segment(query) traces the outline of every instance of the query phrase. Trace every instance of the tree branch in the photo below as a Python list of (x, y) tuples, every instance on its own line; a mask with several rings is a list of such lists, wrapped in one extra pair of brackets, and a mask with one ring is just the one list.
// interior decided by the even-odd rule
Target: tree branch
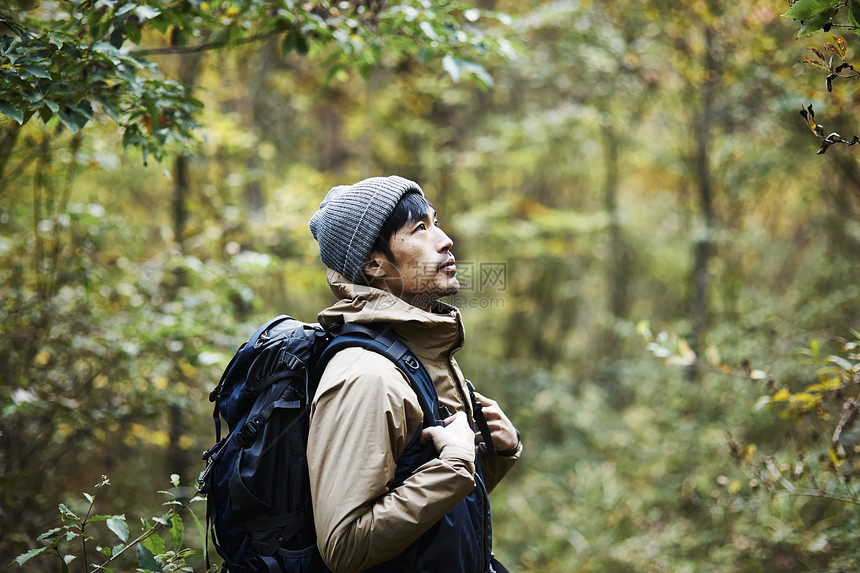
[(201, 44), (192, 46), (172, 46), (159, 48), (132, 50), (128, 53), (133, 57), (147, 57), (157, 55), (170, 55), (199, 53), (207, 51), (220, 49), (229, 46), (245, 45), (265, 40), (281, 32), (288, 30), (289, 26), (278, 26), (270, 30), (237, 40), (229, 41), (226, 40)]

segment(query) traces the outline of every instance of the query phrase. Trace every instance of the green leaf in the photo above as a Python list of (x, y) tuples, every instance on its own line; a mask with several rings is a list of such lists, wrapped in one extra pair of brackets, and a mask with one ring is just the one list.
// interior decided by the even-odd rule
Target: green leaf
[(305, 55), (309, 52), (309, 47), (305, 36), (295, 30), (292, 30), (284, 36), (281, 48), (284, 55), (292, 51), (296, 51), (300, 55)]
[(830, 23), (833, 17), (836, 13), (836, 9), (818, 14), (807, 20), (804, 20), (798, 33), (798, 36), (809, 36), (825, 27), (829, 23)]
[(118, 108), (110, 101), (100, 96), (96, 95), (95, 94), (94, 98), (101, 107), (106, 114), (113, 120), (118, 123), (120, 122), (120, 113)]
[(833, 363), (843, 370), (847, 371), (851, 371), (853, 367), (852, 363), (840, 356), (832, 355), (828, 357), (828, 361)]
[(35, 77), (47, 79), (52, 79), (46, 68), (42, 66), (35, 65), (31, 64), (24, 64), (20, 67), (27, 71), (30, 75)]
[(488, 88), (493, 86), (493, 79), (483, 66), (471, 61), (465, 60), (460, 62), (461, 69), (473, 75), (475, 78), (483, 87)]
[(148, 537), (143, 541), (143, 545), (154, 555), (159, 555), (164, 553), (166, 545), (164, 540), (158, 535), (153, 534)]
[(174, 514), (170, 520), (169, 534), (171, 542), (175, 550), (178, 550), (182, 548), (184, 533), (184, 527), (181, 518), (179, 514)]
[(140, 43), (142, 36), (141, 29), (137, 26), (131, 24), (127, 24), (123, 27), (125, 28), (125, 32), (129, 40), (136, 45)]
[(91, 102), (85, 99), (77, 103), (73, 108), (76, 113), (84, 117), (88, 121), (93, 118), (93, 110)]
[(65, 505), (61, 503), (58, 507), (63, 521), (71, 521), (80, 522), (80, 518)]
[(418, 55), (418, 59), (421, 64), (426, 66), (429, 62), (431, 58), (430, 52), (425, 45), (420, 47)]
[(457, 59), (449, 55), (445, 55), (443, 59), (442, 65), (444, 70), (450, 75), (452, 79), (455, 83), (459, 83), (461, 76), (461, 69)]
[(70, 113), (64, 109), (59, 109), (58, 115), (62, 124), (73, 134), (77, 133), (83, 126), (86, 122), (86, 119), (74, 112)]
[(57, 534), (62, 530), (66, 528), (64, 527), (62, 528), (58, 527), (57, 528), (53, 528), (45, 532), (38, 536), (37, 540), (44, 540), (49, 541), (53, 538), (57, 536)]
[(115, 18), (122, 16), (127, 16), (131, 11), (135, 10), (136, 7), (134, 3), (130, 3), (122, 6), (117, 9), (114, 14)]
[(63, 38), (54, 32), (50, 32), (46, 35), (48, 42), (57, 48), (62, 48), (64, 43), (64, 38)]
[(854, 28), (854, 32), (860, 34), (860, 0), (848, 0), (848, 13), (850, 24)]
[(426, 36), (431, 40), (438, 40), (439, 36), (430, 24), (430, 23), (426, 21), (422, 21), (419, 25), (420, 29), (424, 34)]
[(157, 17), (162, 13), (159, 9), (149, 6), (140, 5), (135, 8), (135, 14), (142, 20), (148, 20), (153, 19)]
[(152, 551), (143, 545), (137, 545), (138, 564), (140, 568), (146, 571), (160, 571), (161, 567)]
[(108, 519), (106, 523), (107, 527), (123, 542), (127, 542), (129, 535), (128, 527), (124, 515), (116, 515)]
[(24, 117), (23, 112), (10, 104), (6, 102), (0, 101), (0, 112), (8, 118), (15, 121), (21, 126), (24, 122)]
[(839, 0), (799, 0), (792, 5), (788, 11), (783, 14), (784, 16), (803, 21), (808, 20), (824, 12), (833, 10), (836, 6)]
[(447, 54), (443, 59), (443, 69), (448, 72), (454, 82), (459, 83), (464, 72), (470, 74), (481, 84), (485, 87), (491, 87), (493, 84), (493, 80), (489, 73), (480, 65), (472, 61), (455, 58)]
[(27, 552), (16, 557), (14, 561), (16, 563), (20, 566), (22, 565), (31, 559), (38, 556), (43, 555), (49, 552), (51, 548), (45, 547), (40, 548), (32, 549)]
[(165, 515), (160, 517), (153, 517), (153, 521), (154, 521), (159, 524), (166, 527), (169, 527), (169, 522)]
[(189, 513), (193, 521), (198, 534), (201, 539), (206, 539), (206, 532), (205, 528), (203, 524), (193, 510), (189, 509)]

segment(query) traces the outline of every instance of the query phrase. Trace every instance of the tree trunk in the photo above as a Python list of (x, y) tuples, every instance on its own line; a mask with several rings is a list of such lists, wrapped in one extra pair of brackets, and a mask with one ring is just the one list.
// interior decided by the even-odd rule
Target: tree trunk
[(603, 128), (604, 171), (603, 200), (604, 208), (609, 218), (608, 236), (609, 244), (609, 252), (606, 265), (607, 319), (599, 340), (598, 354), (600, 361), (597, 377), (606, 390), (612, 405), (619, 409), (625, 407), (626, 401), (620, 389), (619, 378), (615, 363), (620, 354), (619, 348), (620, 340), (616, 334), (615, 327), (618, 320), (626, 317), (629, 304), (628, 289), (630, 270), (630, 260), (629, 251), (624, 240), (617, 206), (619, 183), (619, 152), (620, 140), (611, 122)]
[[(710, 168), (710, 151), (711, 129), (713, 123), (717, 70), (713, 44), (715, 31), (710, 25), (705, 28), (705, 79), (702, 89), (702, 115), (698, 126), (695, 165), (698, 187), (698, 195), (703, 221), (703, 231), (695, 238), (694, 247), (693, 289), (690, 345), (694, 352), (700, 353), (702, 343), (708, 324), (708, 264), (711, 257), (715, 215), (713, 207), (713, 180)], [(691, 381), (698, 377), (694, 368), (688, 373)]]
[[(173, 172), (174, 182), (172, 204), (173, 231), (176, 248), (181, 257), (185, 254), (184, 234), (188, 217), (187, 199), (190, 193), (189, 168), (189, 155), (183, 152), (176, 157)], [(190, 479), (196, 476), (189, 475), (189, 468), (192, 468), (195, 462), (190, 453), (180, 447), (179, 440), (187, 428), (185, 413), (178, 404), (172, 404), (168, 410), (168, 432), (169, 440), (166, 456), (166, 468), (168, 472), (178, 474), (182, 483), (190, 483)], [(200, 55), (195, 54), (181, 58), (179, 72), (180, 82), (189, 87), (195, 82), (199, 69)], [(187, 282), (186, 274), (183, 266), (178, 266), (174, 271), (172, 294), (173, 298)], [(177, 364), (174, 369), (173, 380), (183, 381), (185, 377)], [(171, 45), (180, 45), (180, 32), (175, 32), (171, 38)]]

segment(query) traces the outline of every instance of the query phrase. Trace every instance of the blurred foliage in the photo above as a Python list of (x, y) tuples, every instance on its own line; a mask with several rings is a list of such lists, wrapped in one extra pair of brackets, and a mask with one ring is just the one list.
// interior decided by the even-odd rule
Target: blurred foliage
[[(765, 392), (751, 410), (775, 409), (780, 418), (791, 421), (785, 428), (786, 437), (774, 443), (773, 436), (765, 436), (765, 448), (759, 448), (760, 437), (745, 428), (743, 437), (729, 436), (729, 447), (737, 469), (730, 475), (719, 475), (716, 482), (723, 489), (715, 497), (716, 504), (737, 512), (760, 511), (758, 507), (784, 500), (777, 508), (791, 512), (791, 524), (780, 524), (773, 537), (788, 536), (795, 547), (809, 555), (807, 563), (815, 563), (818, 568), (828, 563), (830, 571), (852, 570), (860, 560), (860, 554), (853, 542), (860, 509), (860, 498), (855, 480), (860, 469), (860, 427), (858, 423), (860, 376), (860, 333), (852, 330), (853, 338), (833, 341), (835, 354), (827, 354), (820, 341), (813, 338), (808, 348), (799, 349), (794, 360), (798, 372), (809, 371), (810, 382), (783, 384), (764, 369), (755, 368), (745, 359), (738, 368), (723, 363), (718, 348), (710, 346), (703, 357), (698, 357), (684, 340), (662, 332), (654, 336), (644, 321), (638, 328), (653, 354), (668, 364), (708, 369), (758, 384)], [(780, 518), (780, 511), (769, 508), (765, 516), (771, 520)]]
[(366, 74), (382, 61), (414, 57), (425, 64), (438, 60), (455, 81), (469, 75), (485, 86), (492, 80), (477, 59), (491, 52), (510, 57), (514, 49), (508, 40), (484, 35), (475, 21), (493, 19), (507, 24), (507, 16), (453, 2), (407, 2), (309, 3), (290, 1), (181, 1), (76, 0), (68, 2), (15, 2), (14, 11), (0, 11), (0, 112), (21, 126), (37, 115), (47, 131), (52, 131), (58, 122), (75, 134), (94, 118), (96, 108), (121, 128), (124, 147), (132, 146), (161, 160), (169, 150), (189, 146), (196, 130), (195, 116), (201, 106), (186, 85), (164, 78), (159, 67), (146, 59), (154, 55), (191, 53), (278, 39), (283, 54), (293, 52), (323, 60), (327, 81), (351, 68)]
[[(830, 57), (818, 36), (796, 39), (783, 2), (537, 2), (483, 1), (478, 4), (419, 2), (68, 2), (86, 18), (50, 2), (8, 2), (0, 9), (3, 52), (36, 58), (51, 80), (0, 59), (4, 87), (0, 123), (0, 409), (0, 559), (6, 563), (43, 543), (37, 537), (55, 526), (57, 502), (82, 515), (80, 496), (103, 474), (111, 475), (110, 514), (154, 515), (159, 475), (177, 474), (188, 484), (202, 467), (198, 454), (212, 442), (209, 394), (231, 354), (258, 323), (283, 311), (307, 321), (332, 300), (306, 223), (330, 186), (394, 172), (421, 182), (454, 242), (463, 289), (455, 298), (469, 331), (458, 360), (480, 390), (499, 400), (521, 431), (526, 448), (522, 461), (493, 494), (495, 552), (511, 571), (855, 571), (859, 557), (855, 481), (856, 340), (840, 339), (860, 326), (860, 170), (847, 146), (817, 156), (796, 110), (823, 109), (821, 78), (800, 73), (813, 47)], [(100, 106), (98, 82), (84, 85), (85, 69), (59, 74), (63, 49), (79, 35), (82, 53), (110, 75), (139, 64), (131, 78), (117, 76), (118, 120)], [(188, 136), (156, 138), (165, 105), (150, 106), (134, 93), (160, 85), (187, 103)], [(833, 81), (828, 122), (852, 128), (853, 82)], [(129, 128), (143, 136), (162, 163), (145, 165), (123, 145)], [(185, 566), (202, 571), (200, 540), (190, 536)], [(646, 350), (636, 326), (645, 318), (655, 327), (651, 342), (659, 360)], [(26, 570), (56, 570), (55, 559), (27, 560)], [(55, 43), (35, 28), (56, 18)]]
[[(850, 31), (856, 34), (860, 31), (860, 3), (855, 0), (793, 0), (784, 15), (800, 22), (798, 37), (811, 36), (819, 32), (828, 33), (835, 29)], [(833, 80), (857, 80), (860, 75), (848, 59), (848, 43), (843, 35), (831, 34), (821, 47), (811, 46), (807, 49), (813, 54), (804, 59), (804, 63), (826, 70), (825, 86), (828, 94), (833, 94)], [(844, 144), (850, 146), (860, 143), (860, 136), (855, 135), (848, 140), (837, 132), (826, 132), (823, 125), (816, 123), (812, 104), (801, 109), (801, 115), (811, 130), (822, 142), (818, 153), (823, 154), (833, 144)], [(845, 107), (845, 103), (838, 96), (833, 100), (834, 107)]]
[[(86, 515), (81, 517), (63, 503), (59, 505), (61, 520), (65, 525), (51, 529), (39, 536), (42, 545), (16, 558), (14, 562), (20, 566), (34, 558), (49, 555), (58, 559), (61, 571), (68, 572), (71, 564), (81, 563), (85, 568), (110, 573), (115, 569), (126, 570), (132, 568), (142, 573), (155, 572), (194, 571), (186, 565), (186, 559), (195, 552), (185, 546), (185, 528), (181, 516), (192, 501), (205, 501), (201, 496), (184, 501), (177, 500), (176, 491), (179, 487), (179, 476), (174, 474), (170, 478), (175, 490), (158, 492), (168, 497), (168, 512), (149, 520), (141, 519), (142, 534), (132, 539), (125, 514), (101, 515), (93, 512), (99, 493), (111, 483), (105, 475), (95, 486), (95, 494), (84, 493)], [(91, 545), (96, 539), (92, 525), (102, 523), (120, 542), (111, 546)], [(204, 526), (193, 512), (188, 512), (194, 522), (200, 539), (204, 537)], [(136, 553), (136, 559), (123, 563), (119, 560), (132, 548)], [(167, 541), (161, 534), (167, 532)]]

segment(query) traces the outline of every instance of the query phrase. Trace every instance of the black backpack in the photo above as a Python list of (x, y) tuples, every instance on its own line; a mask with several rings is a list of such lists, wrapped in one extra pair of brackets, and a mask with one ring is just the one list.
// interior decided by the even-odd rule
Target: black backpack
[[(316, 545), (306, 455), (309, 420), (309, 407), (324, 367), (335, 353), (347, 347), (360, 346), (391, 359), (408, 377), (422, 407), (425, 425), (442, 423), (438, 399), (432, 380), (423, 365), (388, 327), (348, 324), (327, 329), (282, 315), (262, 325), (236, 353), (209, 398), (216, 405), (213, 414), (217, 442), (202, 456), (207, 465), (198, 479), (198, 488), (207, 498), (206, 534), (213, 530), (214, 545), (232, 573), (327, 572)], [(230, 432), (222, 440), (221, 417), (226, 421)]]

